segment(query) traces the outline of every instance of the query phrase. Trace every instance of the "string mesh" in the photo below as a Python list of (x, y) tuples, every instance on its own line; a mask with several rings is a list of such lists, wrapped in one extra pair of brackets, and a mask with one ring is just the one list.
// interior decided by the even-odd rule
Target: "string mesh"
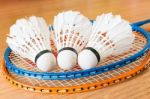
[(146, 55), (142, 57), (130, 64), (129, 64), (126, 66), (110, 71), (100, 74), (93, 76), (86, 77), (82, 78), (73, 79), (69, 80), (43, 80), (32, 78), (30, 78), (23, 76), (16, 75), (16, 74), (10, 71), (9, 72), (10, 76), (17, 81), (22, 83), (25, 84), (34, 86), (47, 87), (59, 87), (74, 86), (78, 86), (84, 84), (90, 84), (94, 83), (99, 82), (110, 79), (114, 77), (116, 77), (120, 75), (125, 74), (130, 71), (131, 71), (139, 66), (140, 63), (142, 63)]
[[(143, 37), (143, 35), (139, 33), (134, 31), (135, 35), (136, 35), (135, 38), (132, 48), (128, 51), (124, 53), (117, 56), (110, 56), (103, 60), (98, 64), (98, 66), (102, 66), (110, 64), (115, 62), (126, 58), (132, 55), (133, 55), (139, 51), (144, 47), (147, 42), (146, 43), (146, 39), (147, 38)], [(36, 66), (34, 63), (27, 59), (23, 58), (20, 56), (16, 54), (12, 51), (9, 56), (9, 58), (12, 64), (14, 64), (16, 67), (21, 68), (27, 70), (39, 72), (41, 72)], [(64, 72), (73, 71), (77, 71), (81, 70), (81, 69), (78, 65), (73, 68), (74, 69), (63, 71), (65, 70), (60, 69), (59, 66), (55, 66), (55, 68), (50, 72)], [(57, 54), (56, 49), (54, 45), (54, 43), (52, 43), (52, 51), (56, 54)]]

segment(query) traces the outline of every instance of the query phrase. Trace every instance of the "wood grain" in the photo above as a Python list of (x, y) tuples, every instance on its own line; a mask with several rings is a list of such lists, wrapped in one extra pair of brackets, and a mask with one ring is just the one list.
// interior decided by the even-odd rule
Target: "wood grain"
[[(7, 44), (5, 43), (7, 32), (8, 34), (10, 25), (14, 23), (16, 19), (27, 16), (35, 15), (44, 17), (47, 21), (47, 23), (51, 24), (53, 20), (53, 16), (57, 14), (59, 12), (69, 10), (77, 10), (79, 11), (91, 19), (95, 19), (97, 15), (108, 12), (112, 12), (115, 14), (119, 14), (124, 18), (132, 22), (138, 21), (150, 18), (150, 0), (9, 0), (11, 1), (7, 0), (4, 1), (0, 0), (0, 60), (2, 60), (4, 51), (7, 46)], [(0, 75), (0, 99), (57, 99), (61, 98), (70, 99), (85, 99), (83, 98), (90, 99), (150, 99), (150, 72), (148, 69), (147, 71), (138, 76), (123, 83), (122, 83), (101, 89), (95, 91), (89, 92), (81, 93), (66, 95), (54, 95), (38, 93), (30, 92), (14, 87), (8, 82)], [(145, 25), (147, 26), (143, 27), (150, 31), (150, 25)]]

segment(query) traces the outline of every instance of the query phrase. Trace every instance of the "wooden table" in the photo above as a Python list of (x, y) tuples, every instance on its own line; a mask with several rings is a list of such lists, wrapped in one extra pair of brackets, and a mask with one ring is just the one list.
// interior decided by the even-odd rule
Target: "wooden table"
[[(150, 18), (150, 0), (19, 0), (9, 0), (11, 1), (6, 0), (4, 1), (0, 1), (0, 60), (2, 60), (4, 51), (7, 46), (5, 42), (6, 39), (6, 35), (9, 31), (9, 26), (14, 23), (16, 19), (26, 16), (37, 15), (35, 16), (40, 16), (44, 17), (47, 21), (48, 23), (52, 23), (53, 17), (55, 15), (59, 12), (67, 10), (77, 10), (79, 11), (91, 19), (95, 19), (97, 15), (108, 12), (112, 12), (115, 14), (119, 14), (124, 18), (130, 21), (131, 22), (133, 22)], [(38, 93), (31, 92), (20, 89), (16, 87), (13, 87), (10, 83), (6, 81), (2, 75), (0, 75), (0, 99), (54, 99), (60, 98), (73, 99), (71, 98), (80, 99), (150, 99), (150, 72), (149, 70), (136, 77), (122, 83), (101, 89), (95, 91), (89, 92), (72, 94), (68, 95), (54, 95)], [(150, 30), (150, 25), (149, 27), (148, 25), (144, 27), (148, 30)]]

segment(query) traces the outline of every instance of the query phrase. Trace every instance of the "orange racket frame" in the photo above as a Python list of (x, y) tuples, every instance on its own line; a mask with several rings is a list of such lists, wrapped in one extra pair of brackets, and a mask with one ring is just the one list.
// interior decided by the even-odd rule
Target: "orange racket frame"
[(83, 84), (78, 86), (74, 86), (58, 87), (42, 87), (29, 85), (16, 81), (18, 80), (13, 79), (9, 73), (6, 68), (4, 60), (2, 63), (2, 71), (5, 78), (12, 84), (20, 88), (31, 91), (38, 92), (46, 93), (57, 94), (68, 94), (81, 92), (85, 92), (94, 90), (102, 88), (110, 85), (115, 84), (117, 83), (125, 80), (135, 76), (136, 75), (140, 73), (149, 67), (150, 54), (150, 50), (145, 57), (142, 63), (140, 63), (138, 67), (137, 67), (132, 70), (118, 76), (114, 77), (111, 78), (106, 80), (90, 84)]

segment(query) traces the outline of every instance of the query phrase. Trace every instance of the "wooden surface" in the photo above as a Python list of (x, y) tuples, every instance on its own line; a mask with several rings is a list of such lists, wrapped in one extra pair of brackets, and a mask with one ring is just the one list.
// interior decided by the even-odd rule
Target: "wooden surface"
[[(14, 23), (16, 19), (26, 16), (36, 15), (37, 16), (41, 16), (45, 18), (49, 24), (53, 21), (53, 16), (57, 14), (58, 12), (68, 10), (77, 10), (84, 14), (86, 16), (92, 19), (96, 18), (96, 15), (108, 12), (112, 12), (115, 14), (119, 14), (124, 18), (130, 21), (131, 22), (133, 22), (150, 18), (150, 0), (9, 0), (11, 1), (5, 0), (0, 0), (0, 60), (2, 60), (4, 51), (7, 46), (5, 42), (6, 38), (6, 35), (9, 31), (9, 26)], [(2, 75), (0, 75), (0, 99), (54, 99), (62, 98), (71, 99), (123, 99), (150, 99), (150, 70), (147, 70), (147, 71), (136, 77), (125, 82), (115, 85), (94, 91), (90, 92), (80, 93), (68, 95), (54, 95), (38, 93), (30, 92), (18, 88), (13, 86), (8, 82), (4, 79)], [(150, 30), (150, 25), (149, 27), (148, 25), (144, 27), (148, 30)]]

